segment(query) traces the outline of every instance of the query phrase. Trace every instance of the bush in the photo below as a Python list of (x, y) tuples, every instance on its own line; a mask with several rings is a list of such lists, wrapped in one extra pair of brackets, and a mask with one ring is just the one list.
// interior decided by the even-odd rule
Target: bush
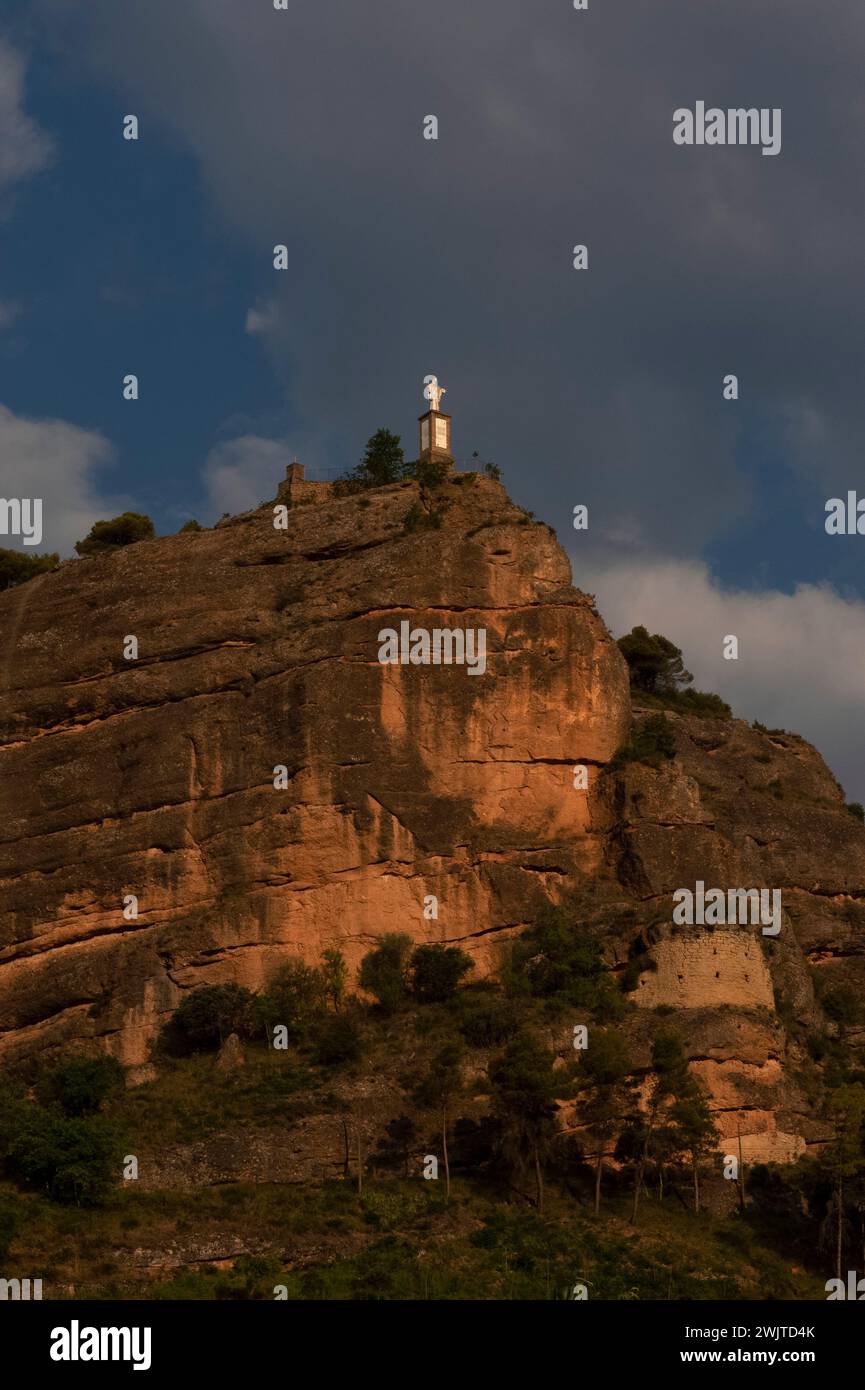
[(52, 1199), (64, 1204), (97, 1205), (104, 1199), (120, 1172), (121, 1145), (115, 1129), (102, 1118), (65, 1118), (30, 1104), (20, 1110), (18, 1127), (7, 1143), (4, 1161), (5, 1171), (16, 1180), (42, 1191)]
[(515, 996), (526, 995), (557, 1000), (561, 1003), (590, 1010), (601, 1023), (621, 1017), (625, 1006), (618, 988), (603, 961), (600, 947), (596, 939), (573, 923), (565, 908), (547, 908), (534, 926), (513, 944), (505, 978), (508, 993)]
[(287, 1036), (293, 1043), (301, 1043), (307, 1040), (316, 1020), (327, 1012), (328, 980), (323, 969), (309, 966), (299, 960), (291, 960), (279, 967), (259, 1000), (259, 1015), (269, 1029), (282, 1025), (287, 1029)]
[(859, 1025), (863, 1020), (863, 1008), (858, 995), (850, 986), (842, 985), (832, 989), (827, 990), (821, 994), (820, 1002), (825, 1013), (829, 1018), (843, 1027)]
[(713, 693), (700, 691), (689, 688), (675, 692), (670, 702), (674, 708), (680, 709), (685, 713), (692, 713), (700, 716), (728, 720), (732, 718), (732, 710), (729, 704), (718, 695)]
[(860, 821), (865, 821), (865, 807), (860, 803), (856, 802), (846, 803), (845, 810)]
[(675, 734), (668, 720), (662, 715), (651, 715), (645, 719), (641, 725), (633, 731), (628, 742), (617, 751), (610, 764), (611, 769), (617, 769), (632, 761), (659, 768), (663, 760), (674, 758), (676, 751), (676, 741)]
[(127, 512), (110, 520), (96, 522), (84, 540), (75, 543), (75, 550), (81, 556), (98, 554), (154, 537), (154, 526), (150, 518), (142, 514), (131, 512)]
[(498, 481), (501, 479), (501, 468), (493, 462), (487, 462), (484, 466), (484, 473), (493, 480)]
[(69, 1117), (93, 1115), (98, 1112), (102, 1104), (111, 1094), (122, 1090), (124, 1086), (124, 1069), (114, 1057), (103, 1056), (98, 1058), (73, 1057), (42, 1073), (36, 1083), (35, 1092), (41, 1104), (48, 1106), (55, 1104)]
[(387, 1014), (395, 1013), (407, 1000), (407, 961), (412, 942), (410, 936), (398, 934), (386, 934), (380, 938), (380, 945), (363, 957), (359, 978), (360, 986), (375, 996), (382, 1011)]
[(313, 1060), (320, 1065), (327, 1066), (338, 1065), (358, 1060), (362, 1051), (362, 1039), (359, 1027), (355, 1021), (346, 1015), (330, 1015), (320, 1025), (313, 1047)]
[(199, 522), (194, 519), (189, 519), (180, 529), (180, 534), (192, 532), (201, 532), (203, 529)]
[(417, 480), (422, 487), (432, 489), (441, 485), (447, 478), (451, 465), (447, 460), (439, 459), (419, 460), (412, 466), (411, 476)]
[(163, 1028), (160, 1037), (160, 1047), (170, 1055), (185, 1056), (195, 1052), (216, 1050), (232, 1032), (243, 1038), (254, 1037), (260, 1030), (257, 1002), (251, 991), (235, 984), (196, 987), (183, 999), (172, 1017)]
[(427, 511), (419, 502), (415, 501), (406, 513), (403, 523), (403, 532), (410, 533), (426, 529), (440, 529), (443, 521), (443, 513), (439, 510), (434, 510)]
[(470, 1047), (483, 1048), (497, 1047), (507, 1042), (517, 1032), (520, 1025), (519, 1012), (512, 1000), (499, 998), (485, 994), (474, 994), (470, 989), (460, 995), (460, 1008), (459, 1031)]
[(42, 573), (50, 571), (59, 564), (59, 555), (55, 553), (37, 555), (33, 555), (13, 550), (0, 548), (0, 591), (22, 584)]
[(409, 990), (420, 1003), (433, 1003), (444, 1002), (453, 996), (461, 980), (474, 967), (471, 958), (459, 948), (440, 945), (425, 945), (417, 948), (412, 955), (409, 968)]

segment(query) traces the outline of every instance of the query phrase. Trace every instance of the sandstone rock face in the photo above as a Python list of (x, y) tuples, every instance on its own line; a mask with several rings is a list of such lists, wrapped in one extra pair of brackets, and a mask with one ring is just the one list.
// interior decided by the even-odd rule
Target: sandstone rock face
[[(482, 973), (495, 963), (498, 944), (530, 922), (543, 902), (569, 899), (602, 942), (611, 968), (641, 965), (625, 1026), (637, 1067), (648, 1068), (656, 1010), (669, 1011), (710, 1094), (724, 1150), (752, 1160), (786, 1160), (822, 1138), (814, 1100), (799, 1085), (807, 1030), (825, 1025), (813, 979), (865, 989), (865, 833), (818, 754), (797, 736), (668, 711), (678, 753), (660, 766), (609, 766), (633, 719), (625, 663), (588, 596), (572, 587), (568, 561), (549, 528), (528, 518), (491, 479), (456, 476), (432, 499), (410, 482), (339, 500), (323, 494), (290, 509), (281, 530), (268, 506), (207, 531), (143, 542), (114, 554), (78, 561), (0, 595), (0, 1066), (64, 1046), (106, 1049), (144, 1078), (151, 1042), (186, 990), (232, 980), (258, 989), (286, 956), (317, 961), (323, 948), (338, 944), (352, 967), (384, 931), (407, 932), (418, 941), (461, 943)], [(782, 931), (769, 941), (753, 926), (675, 926), (671, 895), (700, 881), (708, 887), (782, 890)], [(485, 631), (484, 673), (459, 665), (381, 664), (382, 632), (409, 629)], [(418, 508), (441, 525), (407, 529)], [(589, 792), (573, 785), (577, 765), (588, 768)], [(124, 659), (124, 641), (137, 638), (138, 659)]]
[[(283, 530), (268, 507), (206, 532), (148, 541), (110, 555), (81, 560), (1, 596), (0, 786), (4, 832), (0, 858), (0, 1060), (73, 1041), (98, 1040), (127, 1065), (143, 1065), (155, 1032), (186, 989), (231, 980), (258, 988), (285, 955), (317, 960), (323, 947), (339, 944), (351, 965), (386, 931), (406, 931), (421, 941), (459, 941), (485, 965), (494, 941), (523, 925), (540, 900), (560, 895), (564, 881), (587, 881), (603, 861), (602, 839), (592, 833), (589, 795), (574, 788), (573, 766), (585, 763), (593, 778), (624, 738), (629, 718), (627, 675), (620, 653), (586, 597), (571, 587), (568, 561), (547, 526), (530, 522), (495, 482), (480, 478), (446, 486), (441, 527), (406, 533), (404, 521), (412, 503), (429, 506), (414, 482), (290, 511)], [(380, 664), (380, 630), (411, 628), (486, 630), (486, 670), (472, 675), (466, 666)], [(138, 638), (138, 660), (123, 659), (125, 637)], [(438, 898), (438, 919), (423, 916), (428, 895)]]

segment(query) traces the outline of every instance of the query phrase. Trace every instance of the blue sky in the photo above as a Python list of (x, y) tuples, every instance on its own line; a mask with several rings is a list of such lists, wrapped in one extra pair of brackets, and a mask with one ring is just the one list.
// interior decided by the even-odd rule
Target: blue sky
[[(14, 0), (0, 18), (0, 255), (0, 477), (6, 495), (25, 495), (36, 477), (46, 494), (46, 542), (66, 552), (95, 519), (132, 505), (169, 533), (191, 514), (206, 522), (269, 497), (295, 453), (313, 471), (351, 466), (380, 424), (396, 430), (413, 453), (422, 377), (433, 370), (447, 387), (457, 455), (495, 458), (514, 497), (557, 528), (575, 572), (617, 633), (640, 621), (680, 642), (701, 686), (719, 689), (745, 716), (799, 729), (818, 744), (849, 791), (865, 801), (865, 760), (858, 731), (865, 713), (865, 538), (825, 535), (825, 500), (865, 484), (865, 278), (862, 273), (865, 19), (856, 0), (837, 0), (831, 26), (810, 0), (648, 7), (633, 0), (576, 13), (561, 0), (408, 6), (398, 0), (324, 0), (277, 14), (265, 0)], [(754, 149), (680, 149), (671, 142), (673, 108), (696, 102), (783, 108), (783, 151), (769, 160)], [(721, 642), (740, 624), (740, 662), (720, 662)], [(575, 536), (569, 521), (575, 502), (590, 506), (590, 531)], [(140, 376), (140, 400), (124, 402), (120, 384), (127, 371)], [(590, 270), (572, 270), (571, 246), (589, 245)], [(721, 399), (725, 373), (740, 376), (740, 401)], [(289, 271), (272, 270), (274, 243), (290, 246)], [(141, 139), (120, 138), (125, 113), (139, 115)], [(439, 140), (421, 137), (428, 112), (439, 115)]]

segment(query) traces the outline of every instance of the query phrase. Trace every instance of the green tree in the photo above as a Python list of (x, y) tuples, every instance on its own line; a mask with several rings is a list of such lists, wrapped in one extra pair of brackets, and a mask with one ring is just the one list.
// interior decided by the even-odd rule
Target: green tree
[(535, 1174), (537, 1210), (542, 1213), (544, 1198), (543, 1163), (557, 1131), (555, 1099), (558, 1093), (558, 1082), (553, 1067), (553, 1055), (531, 1035), (523, 1033), (513, 1038), (489, 1069), (493, 1112), (500, 1125), (499, 1145), (503, 1159), (515, 1173), (522, 1174), (530, 1164)]
[(114, 1057), (89, 1058), (81, 1056), (69, 1058), (42, 1073), (38, 1078), (35, 1090), (38, 1098), (43, 1105), (57, 1104), (67, 1116), (87, 1116), (97, 1113), (106, 1099), (112, 1094), (121, 1091), (124, 1085), (124, 1069)]
[(700, 1167), (716, 1147), (718, 1135), (717, 1127), (711, 1113), (705, 1091), (698, 1079), (686, 1067), (674, 1077), (675, 1096), (669, 1111), (675, 1148), (689, 1157), (692, 1171), (694, 1190), (694, 1211), (700, 1212)]
[(270, 1036), (276, 1026), (286, 1027), (288, 1039), (294, 1043), (303, 1043), (308, 1039), (316, 1023), (327, 1011), (329, 977), (324, 969), (310, 966), (300, 959), (285, 961), (273, 974), (258, 1001), (258, 1013)]
[(527, 995), (556, 1000), (577, 1008), (590, 1010), (600, 1022), (614, 1021), (624, 1013), (624, 1001), (604, 962), (599, 941), (587, 931), (574, 924), (568, 908), (547, 906), (540, 914), (537, 923), (513, 943), (504, 975), (507, 992), (517, 997)]
[(612, 1139), (618, 1135), (631, 1093), (628, 1078), (633, 1068), (624, 1039), (619, 1033), (591, 1030), (589, 1036), (589, 1045), (580, 1055), (577, 1083), (581, 1092), (576, 1113), (594, 1145), (595, 1166), (594, 1211), (599, 1213), (604, 1155)]
[(865, 1155), (863, 1151), (863, 1126), (865, 1122), (865, 1086), (854, 1083), (839, 1086), (830, 1093), (825, 1108), (825, 1116), (832, 1128), (832, 1138), (821, 1156), (821, 1165), (833, 1183), (833, 1202), (835, 1222), (836, 1278), (842, 1278), (845, 1193), (845, 1184), (861, 1176), (865, 1167)]
[(0, 548), (0, 591), (22, 584), (42, 573), (50, 571), (59, 564), (59, 557), (57, 553), (33, 555), (15, 550)]
[(668, 694), (692, 682), (693, 677), (684, 667), (681, 650), (671, 641), (660, 634), (650, 635), (644, 626), (635, 626), (631, 632), (618, 640), (618, 645), (628, 665), (631, 684), (636, 688), (654, 694)]
[(258, 1030), (257, 1003), (255, 996), (248, 990), (236, 984), (198, 986), (182, 999), (176, 1011), (160, 1033), (160, 1047), (171, 1055), (182, 1056), (199, 1051), (216, 1050), (232, 1032), (243, 1038), (253, 1037)]
[(154, 537), (154, 528), (152, 520), (147, 515), (131, 512), (125, 512), (114, 519), (95, 522), (86, 538), (75, 543), (75, 550), (81, 556), (98, 554)]
[(630, 1117), (617, 1146), (617, 1157), (631, 1159), (635, 1172), (632, 1222), (636, 1223), (646, 1167), (653, 1159), (658, 1166), (660, 1190), (663, 1194), (663, 1166), (675, 1150), (675, 1137), (673, 1129), (667, 1121), (666, 1113), (683, 1084), (683, 1075), (687, 1068), (687, 1059), (679, 1037), (671, 1031), (661, 1030), (653, 1042), (651, 1060), (654, 1074), (649, 1090), (645, 1106)]
[(433, 1058), (427, 1072), (416, 1087), (414, 1094), (414, 1101), (423, 1108), (438, 1109), (441, 1119), (441, 1136), (446, 1185), (446, 1201), (450, 1195), (450, 1170), (447, 1138), (448, 1134), (448, 1109), (455, 1097), (459, 1095), (462, 1085), (463, 1050), (460, 1042), (452, 1041), (443, 1046)]
[(399, 436), (384, 428), (380, 428), (371, 436), (367, 442), (363, 458), (358, 471), (369, 481), (369, 485), (376, 487), (398, 482), (403, 477), (405, 462)]
[(365, 955), (361, 963), (359, 981), (361, 988), (374, 995), (382, 1012), (389, 1015), (395, 1013), (405, 1004), (407, 997), (407, 974), (408, 956), (412, 946), (412, 938), (404, 934), (389, 933), (382, 936), (377, 947)]
[(406, 472), (404, 454), (400, 444), (400, 437), (382, 427), (372, 435), (367, 442), (362, 460), (356, 467), (337, 481), (335, 488), (336, 495), (344, 495), (363, 490), (392, 484), (402, 480)]
[(344, 954), (337, 948), (329, 948), (322, 953), (322, 969), (324, 980), (324, 989), (327, 998), (336, 1013), (340, 1012), (344, 1004), (347, 986), (348, 976)]
[(7, 1143), (3, 1166), (10, 1177), (42, 1191), (52, 1199), (64, 1204), (84, 1206), (98, 1205), (102, 1202), (119, 1174), (122, 1149), (116, 1129), (101, 1116), (68, 1118), (31, 1104), (22, 1114), (18, 1127)]
[(409, 968), (409, 988), (414, 997), (421, 1003), (432, 1003), (445, 1002), (454, 995), (462, 979), (473, 967), (472, 958), (459, 948), (440, 945), (422, 945), (412, 953)]

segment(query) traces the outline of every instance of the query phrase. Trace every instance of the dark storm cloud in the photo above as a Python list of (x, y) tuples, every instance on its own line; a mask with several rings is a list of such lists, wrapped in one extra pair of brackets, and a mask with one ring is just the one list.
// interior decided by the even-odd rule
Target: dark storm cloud
[[(266, 0), (36, 1), (46, 36), (116, 89), (119, 103), (189, 147), (199, 161), (217, 226), (229, 227), (261, 260), (246, 327), (266, 345), (302, 438), (317, 441), (318, 461), (351, 463), (371, 430), (384, 423), (413, 439), (422, 376), (435, 371), (448, 388), (457, 454), (494, 456), (515, 496), (557, 527), (566, 543), (574, 503), (590, 504), (591, 530), (572, 544), (577, 582), (608, 596), (619, 621), (636, 621), (641, 572), (654, 626), (677, 595), (671, 622), (705, 647), (689, 665), (710, 672), (718, 628), (748, 624), (747, 665), (738, 667), (746, 702), (769, 723), (782, 723), (792, 691), (811, 737), (831, 729), (833, 766), (861, 796), (865, 781), (856, 728), (865, 712), (861, 665), (807, 657), (804, 631), (860, 635), (865, 607), (808, 590), (780, 601), (777, 572), (788, 537), (770, 524), (756, 538), (762, 594), (726, 596), (698, 563), (707, 546), (760, 521), (775, 496), (792, 499), (815, 568), (823, 563), (822, 503), (863, 478), (865, 281), (863, 274), (865, 10), (857, 0), (745, 0), (600, 3), (578, 14), (567, 0), (314, 1), (277, 13)], [(719, 107), (782, 108), (782, 152), (766, 159), (757, 148), (682, 148), (672, 144), (673, 110), (700, 100)], [(240, 488), (248, 458), (256, 489), (268, 446), (246, 431), (217, 476)], [(849, 549), (823, 570), (861, 589), (862, 566)], [(732, 371), (741, 379), (741, 401), (722, 401), (721, 378)], [(441, 122), (438, 142), (422, 140), (422, 117), (432, 112)], [(291, 270), (271, 270), (272, 246), (289, 245)], [(590, 271), (572, 270), (573, 244), (589, 245)], [(723, 687), (735, 698), (733, 669)]]
[[(854, 3), (825, 8), (801, 0), (717, 5), (623, 3), (578, 13), (562, 0), (533, 3), (406, 5), (405, 0), (322, 0), (284, 12), (238, 0), (117, 6), (113, 0), (45, 0), (53, 31), (80, 47), (145, 119), (166, 124), (198, 155), (216, 211), (261, 251), (261, 293), (279, 306), (268, 345), (306, 429), (321, 429), (339, 463), (381, 421), (412, 431), (422, 374), (435, 370), (449, 387), (458, 451), (494, 453), (520, 496), (560, 526), (577, 500), (594, 504), (595, 537), (638, 533), (650, 546), (691, 553), (747, 509), (752, 489), (734, 457), (737, 429), (750, 410), (778, 420), (778, 435), (804, 407), (828, 435), (817, 459), (794, 437), (787, 446), (791, 463), (843, 486), (858, 456), (862, 421), (862, 182), (859, 172), (865, 111), (860, 97), (865, 21)], [(783, 108), (783, 152), (772, 160), (750, 148), (683, 149), (672, 143), (672, 111), (700, 99), (710, 104)], [(721, 401), (721, 377), (731, 370), (740, 376), (743, 400), (738, 411)], [(293, 268), (281, 275), (269, 269), (271, 246), (288, 244)], [(438, 143), (421, 139), (422, 117), (431, 112), (441, 121)], [(572, 270), (570, 248), (588, 243), (590, 272)]]

